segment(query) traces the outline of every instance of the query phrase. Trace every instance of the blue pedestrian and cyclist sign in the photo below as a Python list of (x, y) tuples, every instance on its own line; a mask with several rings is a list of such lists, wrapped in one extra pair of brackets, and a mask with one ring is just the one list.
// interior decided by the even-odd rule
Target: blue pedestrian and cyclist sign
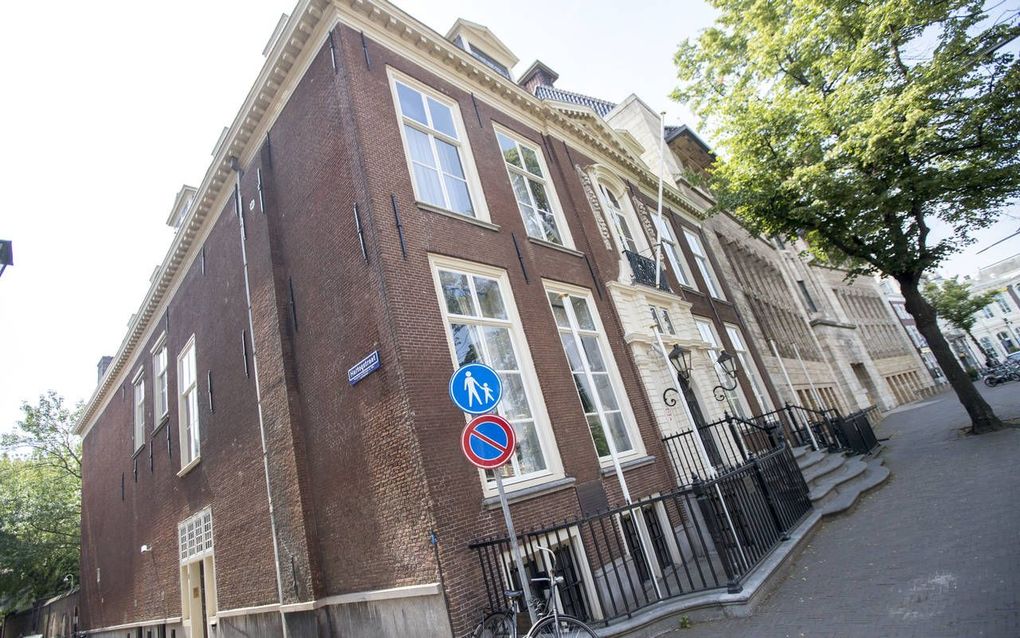
[(452, 400), (461, 410), (470, 414), (484, 414), (494, 409), (502, 397), (502, 385), (499, 375), (491, 368), (481, 363), (471, 363), (461, 367), (452, 375), (449, 385), (449, 393)]

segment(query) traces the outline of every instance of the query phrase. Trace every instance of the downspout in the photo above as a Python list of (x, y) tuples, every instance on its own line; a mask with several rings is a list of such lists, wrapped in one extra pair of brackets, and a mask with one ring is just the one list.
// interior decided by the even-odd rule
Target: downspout
[(245, 298), (249, 331), (251, 338), (251, 351), (261, 448), (273, 547), (275, 572), (283, 638), (288, 638), (288, 631), (283, 607), (284, 603), (280, 557), (275, 511), (270, 484), (270, 479), (266, 432), (262, 405), (256, 341), (254, 327), (249, 275), (249, 268), (246, 250), (246, 231), (240, 195), (240, 186), (241, 168), (237, 157), (230, 157), (231, 166), (235, 172), (235, 206), (239, 222), (241, 254), (243, 267)]

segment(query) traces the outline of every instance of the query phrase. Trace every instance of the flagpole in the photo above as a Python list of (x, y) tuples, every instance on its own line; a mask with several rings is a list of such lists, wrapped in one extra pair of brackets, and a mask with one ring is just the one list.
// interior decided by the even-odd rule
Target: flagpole
[(659, 147), (660, 159), (660, 164), (658, 188), (657, 213), (655, 253), (655, 282), (656, 288), (660, 288), (661, 273), (662, 227), (663, 187), (665, 168), (665, 156), (664, 151), (665, 139), (665, 111), (660, 113), (660, 143)]

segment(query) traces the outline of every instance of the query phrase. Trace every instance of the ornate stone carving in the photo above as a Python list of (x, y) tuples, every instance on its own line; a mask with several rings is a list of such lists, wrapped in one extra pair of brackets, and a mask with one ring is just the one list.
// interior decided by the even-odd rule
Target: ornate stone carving
[(580, 180), (587, 199), (596, 221), (606, 249), (612, 251), (613, 249), (609, 231), (600, 203), (590, 179), (586, 172), (582, 169), (580, 165), (575, 164), (575, 168)]
[(654, 248), (655, 239), (657, 235), (655, 228), (652, 221), (652, 217), (655, 213), (639, 199), (635, 197), (630, 197), (636, 211), (641, 224), (645, 231), (650, 243)]

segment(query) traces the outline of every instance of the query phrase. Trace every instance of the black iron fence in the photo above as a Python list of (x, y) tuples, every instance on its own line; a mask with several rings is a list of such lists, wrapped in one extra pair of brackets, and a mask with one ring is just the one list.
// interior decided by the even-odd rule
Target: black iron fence
[[(774, 449), (781, 443), (783, 436), (777, 423), (751, 421), (725, 413), (724, 419), (697, 427), (697, 434), (701, 441), (694, 441), (695, 432), (691, 431), (670, 435), (663, 438), (668, 453), (681, 484), (691, 483), (697, 478), (704, 479), (711, 474), (706, 467), (703, 459), (707, 457), (716, 472), (725, 471), (739, 467), (761, 453)], [(698, 449), (698, 442), (704, 450), (704, 456)]]
[[(785, 440), (793, 447), (808, 446), (824, 451), (854, 454), (869, 454), (879, 445), (871, 425), (870, 408), (843, 417), (836, 409), (819, 410), (788, 404), (782, 408), (746, 419), (726, 413), (723, 419), (700, 426), (695, 430), (668, 435), (662, 439), (680, 485), (687, 485), (716, 473), (726, 473), (779, 446)], [(706, 459), (712, 466), (711, 471), (706, 466)]]
[[(741, 580), (798, 525), (811, 508), (806, 486), (788, 446), (781, 444), (727, 473), (624, 506), (518, 534), (518, 540), (529, 579), (551, 569), (545, 554), (536, 547), (550, 548), (556, 555), (556, 572), (565, 578), (558, 602), (563, 610), (596, 625), (627, 617), (654, 603), (691, 593), (722, 588), (739, 592)], [(479, 539), (468, 546), (476, 553), (486, 590), (484, 604), (490, 609), (506, 608), (504, 591), (522, 587), (513, 563), (509, 538)], [(536, 598), (545, 593), (535, 590)]]

